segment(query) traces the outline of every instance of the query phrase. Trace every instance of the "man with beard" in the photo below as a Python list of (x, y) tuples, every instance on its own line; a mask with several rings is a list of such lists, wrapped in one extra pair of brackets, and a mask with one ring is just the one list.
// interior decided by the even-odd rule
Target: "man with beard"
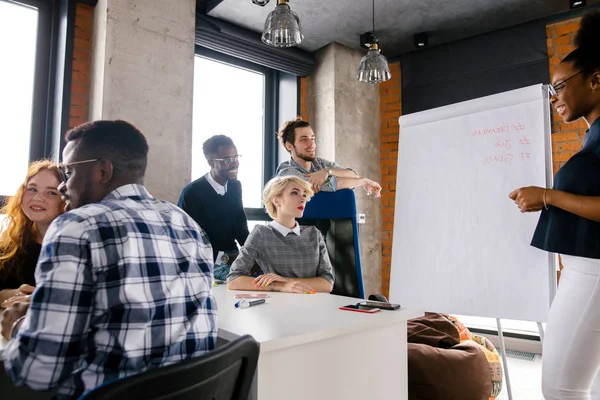
[(290, 161), (282, 162), (278, 167), (276, 172), (277, 176), (296, 175), (302, 177), (310, 183), (315, 193), (322, 191), (330, 192), (342, 189), (360, 186), (366, 191), (368, 195), (374, 194), (376, 197), (380, 197), (381, 187), (378, 183), (369, 179), (360, 177), (353, 169), (341, 167), (336, 163), (316, 156), (316, 148), (315, 135), (309, 123), (299, 117), (294, 120), (285, 122), (278, 134), (279, 140), (291, 155)]
[(238, 255), (238, 249), (236, 242), (242, 247), (249, 234), (246, 215), (243, 207), (241, 182), (236, 179), (239, 165), (239, 155), (233, 142), (229, 137), (222, 135), (216, 135), (203, 142), (203, 152), (211, 169), (207, 174), (189, 184), (183, 189), (178, 204), (186, 212), (202, 227), (208, 236), (213, 248), (213, 258), (215, 262), (214, 275), (216, 279), (225, 281), (232, 263)]
[(124, 121), (95, 121), (78, 126), (67, 133), (61, 169), (63, 182), (58, 188), (70, 211), (56, 218), (46, 232), (35, 273), (36, 288), (29, 303), (17, 302), (3, 313), (2, 335), (10, 340), (3, 354), (6, 373), (16, 384), (42, 391), (58, 386), (57, 399), (79, 398), (82, 394), (104, 383), (140, 373), (148, 369), (168, 365), (203, 354), (215, 347), (217, 332), (216, 302), (211, 292), (213, 284), (211, 250), (206, 236), (193, 220), (178, 207), (153, 197), (143, 185), (147, 161), (148, 146), (144, 135), (134, 126)]

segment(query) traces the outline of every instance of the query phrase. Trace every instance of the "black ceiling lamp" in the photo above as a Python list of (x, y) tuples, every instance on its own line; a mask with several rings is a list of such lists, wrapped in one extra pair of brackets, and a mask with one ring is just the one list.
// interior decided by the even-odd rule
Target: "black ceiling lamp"
[(358, 69), (357, 77), (359, 81), (374, 84), (384, 82), (390, 79), (391, 75), (386, 57), (381, 54), (378, 44), (378, 39), (374, 32), (375, 32), (375, 9), (374, 4), (375, 0), (373, 0), (373, 32), (368, 32), (360, 36), (360, 42), (361, 46), (369, 47), (368, 53), (361, 60)]
[(267, 4), (268, 4), (270, 0), (252, 0), (252, 4), (253, 3), (259, 6), (263, 7)]
[(582, 7), (586, 5), (586, 0), (571, 0), (569, 1), (570, 5), (570, 9), (573, 9)]

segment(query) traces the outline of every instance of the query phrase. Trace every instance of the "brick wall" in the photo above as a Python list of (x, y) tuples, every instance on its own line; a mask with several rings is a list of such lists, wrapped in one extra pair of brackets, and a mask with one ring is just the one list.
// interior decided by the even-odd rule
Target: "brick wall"
[(90, 75), (93, 16), (94, 7), (85, 4), (77, 3), (76, 9), (72, 72), (71, 97), (69, 127), (73, 127), (85, 122), (88, 120), (89, 97)]
[[(555, 172), (574, 154), (581, 148), (583, 137), (588, 127), (583, 120), (567, 124), (563, 122), (561, 118), (553, 108), (552, 113), (552, 137), (553, 167)], [(554, 73), (557, 66), (560, 62), (568, 53), (574, 49), (572, 41), (579, 26), (580, 18), (577, 18), (552, 24), (547, 26), (546, 31), (549, 61), (550, 67), (550, 74)]]
[(399, 131), (398, 119), (401, 114), (401, 71), (399, 63), (394, 63), (389, 65), (392, 77), (389, 81), (379, 84), (380, 102), (380, 167), (382, 191), (381, 207), (382, 215), (382, 226), (381, 230), (382, 250), (381, 282), (382, 292), (386, 297), (389, 295), (393, 226), (396, 189), (396, 178), (398, 153)]
[(301, 116), (303, 120), (309, 122), (309, 117), (307, 100), (308, 94), (308, 77), (301, 77), (299, 87), (299, 116)]

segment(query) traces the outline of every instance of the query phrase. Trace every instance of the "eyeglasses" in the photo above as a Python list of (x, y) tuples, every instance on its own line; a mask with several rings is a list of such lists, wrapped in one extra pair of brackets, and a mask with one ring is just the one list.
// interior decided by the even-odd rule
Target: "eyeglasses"
[(220, 161), (224, 163), (225, 165), (225, 166), (229, 167), (233, 166), (236, 162), (238, 162), (241, 155), (235, 155), (237, 156), (229, 157), (221, 159), (214, 158), (213, 160), (216, 161)]
[(578, 72), (559, 83), (555, 85), (550, 84), (549, 87), (549, 93), (551, 97), (556, 96), (563, 90), (565, 83), (574, 77), (586, 71), (585, 69)]
[[(70, 172), (67, 171), (67, 168), (69, 168), (74, 165), (95, 162), (102, 160), (98, 158), (94, 159), (91, 159), (79, 161), (77, 161), (65, 164), (58, 164), (57, 166), (62, 179), (63, 183), (67, 182), (70, 176)], [(118, 171), (122, 171), (122, 169), (118, 167), (111, 162), (112, 166)]]

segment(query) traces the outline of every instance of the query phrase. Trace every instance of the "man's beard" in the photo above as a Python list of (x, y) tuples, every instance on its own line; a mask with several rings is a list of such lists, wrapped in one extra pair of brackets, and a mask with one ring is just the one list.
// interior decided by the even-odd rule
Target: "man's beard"
[(298, 152), (296, 153), (299, 158), (305, 161), (311, 162), (316, 160), (316, 156), (309, 156), (308, 154), (298, 153)]
[(90, 181), (86, 181), (85, 185), (79, 197), (78, 196), (78, 201), (76, 205), (71, 202), (70, 196), (67, 196), (67, 200), (69, 201), (70, 207), (68, 208), (73, 209), (78, 208), (84, 206), (88, 204), (94, 203), (93, 199), (92, 190), (92, 184)]

